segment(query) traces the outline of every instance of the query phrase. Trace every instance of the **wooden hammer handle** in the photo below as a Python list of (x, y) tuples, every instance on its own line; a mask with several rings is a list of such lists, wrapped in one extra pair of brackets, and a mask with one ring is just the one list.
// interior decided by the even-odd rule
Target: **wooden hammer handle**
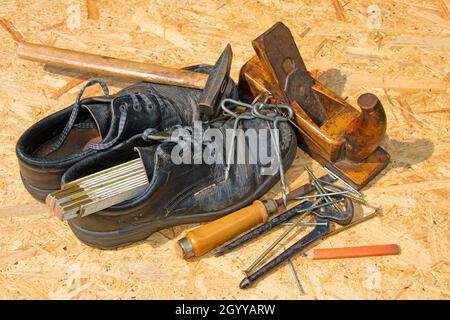
[(91, 73), (95, 73), (117, 77), (170, 85), (193, 88), (204, 89), (208, 75), (190, 71), (130, 61), (98, 55), (70, 50), (24, 42), (18, 44), (17, 49), (17, 53), (20, 58), (43, 63), (59, 67), (73, 69)]
[(316, 260), (323, 259), (353, 258), (358, 257), (380, 256), (385, 255), (396, 255), (400, 253), (400, 247), (396, 244), (389, 244), (385, 245), (381, 245), (363, 246), (354, 247), (332, 248), (323, 248), (313, 249), (307, 252), (305, 255), (308, 258)]

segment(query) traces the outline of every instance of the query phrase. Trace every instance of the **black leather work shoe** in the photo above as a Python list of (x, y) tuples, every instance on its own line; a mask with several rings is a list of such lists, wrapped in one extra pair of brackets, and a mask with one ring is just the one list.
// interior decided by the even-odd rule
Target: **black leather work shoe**
[[(162, 130), (179, 125), (189, 125), (199, 115), (195, 105), (201, 94), (201, 90), (164, 85), (145, 83), (140, 83), (130, 86), (114, 95), (109, 96), (107, 87), (100, 80), (92, 80), (80, 92), (74, 104), (41, 120), (24, 132), (17, 142), (16, 149), (22, 181), (29, 193), (39, 201), (44, 202), (47, 194), (59, 190), (61, 185), (61, 177), (66, 170), (79, 161), (93, 159), (100, 153), (118, 148), (124, 152), (130, 153), (117, 155), (118, 159), (137, 156), (133, 150), (135, 146), (150, 145), (139, 137), (147, 129)], [(102, 86), (105, 96), (81, 99), (84, 90), (87, 86), (98, 84)], [(210, 66), (200, 65), (185, 68), (192, 71), (207, 73), (211, 70)], [(238, 95), (233, 82), (227, 94)], [(108, 153), (111, 161), (116, 157), (114, 151)]]
[[(184, 155), (184, 151), (172, 153), (180, 145), (172, 141), (135, 149), (143, 161), (150, 184), (140, 196), (90, 215), (69, 220), (68, 222), (75, 235), (82, 241), (97, 248), (110, 249), (127, 245), (145, 239), (157, 230), (177, 225), (213, 220), (243, 207), (262, 196), (280, 180), (277, 168), (265, 176), (262, 169), (268, 169), (270, 164), (263, 164), (258, 157), (251, 165), (248, 159), (237, 164), (231, 164), (228, 171), (226, 161), (208, 164), (204, 161), (200, 164), (187, 163), (175, 164), (174, 155)], [(122, 161), (108, 162), (111, 157), (110, 153), (129, 155), (131, 151), (118, 146), (114, 148), (85, 159), (70, 168), (63, 176), (62, 182), (66, 183), (128, 160), (124, 156)], [(288, 169), (295, 157), (297, 144), (295, 135), (288, 122), (279, 123), (280, 152), (284, 169)], [(207, 125), (210, 128), (216, 129), (224, 135), (229, 134), (235, 122), (234, 118), (215, 119)], [(256, 132), (261, 129), (268, 129), (268, 121), (260, 119), (240, 120), (240, 127), (246, 134), (251, 128)], [(249, 146), (253, 143), (247, 138), (243, 148), (246, 155), (257, 152)], [(210, 144), (204, 142), (200, 150), (204, 152), (208, 147), (211, 152)], [(262, 138), (269, 144), (272, 137), (270, 133)], [(189, 157), (192, 161), (197, 155), (193, 152)], [(235, 159), (239, 149), (237, 145), (234, 152)], [(220, 147), (210, 154), (216, 155)], [(225, 157), (227, 153), (224, 147), (223, 156)]]

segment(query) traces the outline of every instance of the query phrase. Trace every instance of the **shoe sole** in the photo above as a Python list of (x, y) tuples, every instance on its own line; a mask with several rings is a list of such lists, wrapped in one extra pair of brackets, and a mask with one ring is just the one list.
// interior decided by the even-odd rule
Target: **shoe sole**
[(37, 200), (42, 203), (45, 203), (46, 198), (48, 194), (58, 191), (57, 189), (53, 190), (45, 189), (41, 189), (36, 187), (32, 185), (27, 181), (20, 175), (23, 184), (28, 192)]
[[(101, 249), (113, 249), (126, 246), (139, 241), (145, 240), (153, 233), (162, 229), (178, 225), (205, 222), (217, 219), (225, 215), (235, 211), (251, 203), (253, 199), (259, 199), (278, 182), (278, 175), (274, 175), (259, 187), (250, 197), (219, 211), (214, 212), (200, 213), (189, 216), (181, 216), (169, 217), (163, 220), (157, 221), (153, 221), (135, 225), (131, 225), (121, 229), (113, 231), (100, 232), (87, 230), (69, 221), (69, 225), (72, 230), (78, 239), (90, 246)], [(289, 167), (295, 159), (297, 147), (296, 141), (294, 139), (295, 146), (289, 150), (283, 163), (285, 168)]]

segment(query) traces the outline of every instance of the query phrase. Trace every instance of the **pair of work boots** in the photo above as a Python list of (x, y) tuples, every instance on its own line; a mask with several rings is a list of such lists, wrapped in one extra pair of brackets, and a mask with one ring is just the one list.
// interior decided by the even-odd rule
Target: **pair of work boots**
[[(26, 130), (17, 142), (16, 151), (19, 162), (21, 177), (25, 187), (33, 197), (43, 202), (48, 194), (59, 190), (63, 184), (102, 170), (140, 157), (143, 161), (149, 184), (139, 196), (90, 215), (69, 220), (69, 225), (77, 237), (84, 242), (95, 247), (108, 249), (127, 245), (146, 238), (157, 230), (176, 225), (212, 220), (241, 208), (263, 195), (280, 180), (278, 170), (266, 174), (270, 163), (243, 161), (206, 163), (195, 158), (195, 153), (180, 155), (193, 161), (175, 163), (172, 158), (173, 148), (178, 145), (170, 139), (153, 139), (148, 137), (170, 137), (173, 131), (181, 128), (193, 133), (194, 121), (201, 120), (202, 130), (214, 129), (224, 136), (238, 127), (245, 134), (250, 131), (258, 132), (271, 127), (267, 120), (252, 116), (248, 111), (240, 114), (238, 125), (235, 118), (224, 114), (211, 118), (202, 115), (197, 105), (202, 90), (147, 83), (135, 84), (113, 95), (109, 95), (106, 85), (97, 79), (84, 86), (100, 85), (106, 95), (82, 99), (84, 87), (80, 92), (74, 104), (43, 119)], [(296, 152), (296, 136), (288, 123), (282, 121), (279, 126), (279, 151), (283, 166), (286, 170), (294, 160)], [(230, 78), (228, 89), (222, 98), (238, 99), (237, 89)], [(253, 140), (244, 139), (244, 154), (252, 153)], [(187, 68), (192, 71), (208, 73), (211, 67), (202, 65)], [(273, 135), (263, 136), (269, 146), (273, 146)], [(200, 147), (203, 155), (209, 144), (200, 142)], [(240, 148), (235, 147), (230, 153), (234, 160)]]

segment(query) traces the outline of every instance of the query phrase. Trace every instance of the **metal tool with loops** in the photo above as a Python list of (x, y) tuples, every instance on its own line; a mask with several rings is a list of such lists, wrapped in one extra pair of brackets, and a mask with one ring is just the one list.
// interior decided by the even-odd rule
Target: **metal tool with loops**
[[(240, 121), (245, 119), (249, 120), (258, 118), (268, 121), (273, 145), (275, 146), (275, 150), (279, 165), (279, 170), (280, 176), (282, 197), (284, 206), (287, 207), (287, 187), (284, 174), (284, 169), (281, 154), (279, 136), (277, 141), (274, 136), (273, 130), (277, 131), (279, 122), (285, 122), (289, 121), (293, 118), (294, 113), (291, 107), (285, 104), (272, 104), (268, 103), (271, 96), (268, 92), (262, 92), (249, 104), (233, 99), (225, 99), (220, 103), (224, 113), (236, 118), (233, 128), (233, 137), (227, 159), (227, 164), (225, 177), (227, 178), (229, 174), (230, 168), (234, 154), (234, 148), (236, 131)], [(229, 105), (235, 107), (239, 106), (250, 110), (250, 114), (238, 114), (230, 110)], [(263, 110), (272, 110), (273, 114), (263, 113)], [(274, 129), (270, 128), (270, 122), (273, 122)], [(287, 114), (282, 114), (281, 110), (287, 111)], [(263, 102), (259, 102), (262, 97), (264, 97)]]

